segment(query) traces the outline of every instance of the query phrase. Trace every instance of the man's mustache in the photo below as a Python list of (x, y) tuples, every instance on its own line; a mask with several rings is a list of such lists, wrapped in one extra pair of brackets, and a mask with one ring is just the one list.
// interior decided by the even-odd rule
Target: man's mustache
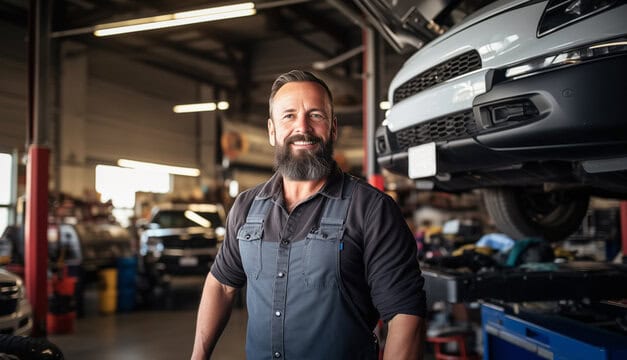
[(311, 142), (319, 143), (323, 142), (321, 138), (313, 135), (307, 134), (297, 134), (291, 136), (286, 139), (285, 143), (287, 144), (291, 144), (298, 141), (304, 141)]

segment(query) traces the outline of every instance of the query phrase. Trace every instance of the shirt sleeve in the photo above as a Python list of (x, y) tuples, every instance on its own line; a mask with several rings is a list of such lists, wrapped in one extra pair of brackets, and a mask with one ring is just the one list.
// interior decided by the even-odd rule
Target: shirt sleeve
[(247, 193), (242, 193), (236, 200), (227, 217), (227, 225), (224, 240), (221, 247), (211, 268), (211, 273), (220, 283), (237, 288), (243, 287), (246, 282), (246, 276), (242, 264), (237, 237), (237, 231), (243, 225), (250, 202), (245, 201)]
[(366, 266), (366, 276), (371, 293), (372, 301), (384, 321), (388, 321), (397, 314), (417, 315), (424, 318), (426, 314), (426, 300), (423, 288), (424, 282), (416, 255), (417, 251), (413, 236), (405, 221), (397, 204), (388, 196), (384, 194), (378, 194), (379, 198), (367, 212), (364, 225), (364, 259)]

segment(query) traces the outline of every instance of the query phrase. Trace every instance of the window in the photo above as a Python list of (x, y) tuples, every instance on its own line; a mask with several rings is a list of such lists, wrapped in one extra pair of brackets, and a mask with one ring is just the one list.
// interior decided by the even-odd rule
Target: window
[(12, 155), (5, 153), (0, 153), (0, 235), (9, 224), (9, 219), (11, 214), (12, 208), (11, 198), (14, 190), (12, 187), (13, 169), (12, 170), (13, 162)]
[(111, 200), (114, 207), (113, 214), (123, 227), (128, 221), (128, 217), (133, 214), (133, 208), (135, 204), (135, 193), (138, 191), (160, 193), (166, 193), (170, 191), (171, 187), (171, 175), (161, 172), (153, 172), (140, 169), (133, 169), (114, 166), (102, 165), (96, 165), (96, 189), (101, 195), (101, 201), (105, 202)]

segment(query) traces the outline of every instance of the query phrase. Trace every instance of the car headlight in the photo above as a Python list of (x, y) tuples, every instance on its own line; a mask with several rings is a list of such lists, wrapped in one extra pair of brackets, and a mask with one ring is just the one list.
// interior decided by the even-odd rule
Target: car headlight
[(25, 300), (26, 298), (26, 294), (25, 287), (22, 280), (20, 279), (19, 278), (16, 282), (17, 294), (17, 299), (20, 300)]
[(620, 2), (617, 0), (549, 0), (543, 13), (537, 29), (537, 36), (540, 37), (602, 11), (606, 10)]
[(146, 241), (143, 245), (141, 251), (142, 255), (145, 255), (151, 252), (154, 256), (159, 257), (161, 253), (164, 249), (164, 246), (161, 238), (155, 237), (148, 237)]
[(218, 241), (223, 241), (226, 233), (226, 229), (224, 227), (220, 226), (215, 229), (215, 234)]
[(603, 57), (627, 53), (627, 38), (619, 38), (587, 45), (582, 47), (540, 57), (538, 57), (505, 69), (504, 76), (508, 79), (527, 75), (559, 67), (573, 65), (597, 59)]

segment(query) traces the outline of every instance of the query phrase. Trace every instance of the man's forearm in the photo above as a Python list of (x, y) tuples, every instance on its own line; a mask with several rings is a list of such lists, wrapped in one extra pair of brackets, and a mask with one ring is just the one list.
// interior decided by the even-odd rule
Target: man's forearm
[(198, 312), (194, 345), (192, 356), (192, 360), (203, 360), (209, 358), (217, 342), (229, 319), (235, 294), (237, 289), (221, 284), (209, 273), (205, 282)]
[(425, 324), (424, 319), (412, 315), (398, 314), (391, 319), (388, 323), (388, 330), (384, 352), (384, 360), (409, 360), (422, 359), (423, 355), (425, 334)]

